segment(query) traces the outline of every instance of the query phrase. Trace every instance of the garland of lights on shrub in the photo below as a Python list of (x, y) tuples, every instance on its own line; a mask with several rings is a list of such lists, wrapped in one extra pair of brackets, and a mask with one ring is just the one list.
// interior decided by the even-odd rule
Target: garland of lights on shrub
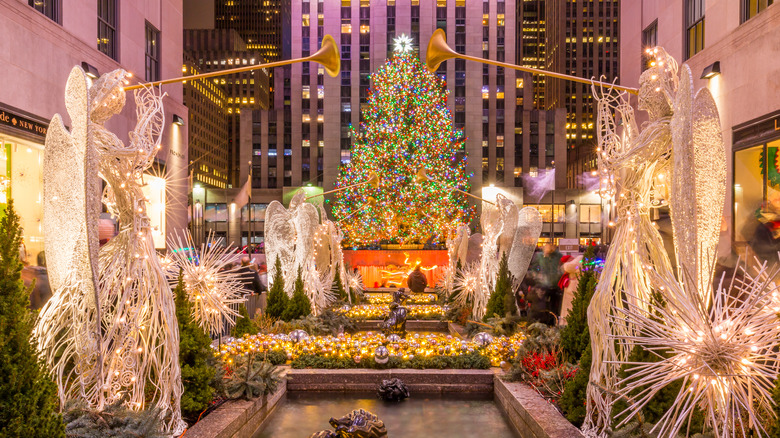
[[(440, 243), (461, 224), (472, 219), (473, 211), (464, 194), (452, 191), (457, 188), (468, 192), (468, 177), (465, 160), (456, 155), (463, 147), (465, 139), (461, 131), (453, 127), (451, 115), (446, 105), (447, 92), (443, 81), (425, 69), (415, 52), (397, 50), (392, 58), (372, 76), (373, 86), (370, 94), (368, 107), (363, 113), (365, 120), (358, 132), (353, 131), (355, 146), (349, 163), (343, 165), (336, 182), (336, 189), (367, 181), (373, 171), (379, 178), (379, 186), (365, 184), (343, 190), (336, 194), (333, 215), (340, 221), (348, 243), (360, 245), (381, 241), (404, 242), (424, 242), (430, 239)], [(428, 176), (423, 181), (415, 177), (422, 168)]]

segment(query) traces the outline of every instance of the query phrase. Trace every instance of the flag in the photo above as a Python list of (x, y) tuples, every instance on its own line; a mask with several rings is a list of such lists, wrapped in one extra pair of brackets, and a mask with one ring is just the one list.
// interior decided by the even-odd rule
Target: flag
[(251, 198), (251, 173), (247, 180), (233, 200), (233, 203), (235, 203), (237, 209), (240, 209), (247, 205)]

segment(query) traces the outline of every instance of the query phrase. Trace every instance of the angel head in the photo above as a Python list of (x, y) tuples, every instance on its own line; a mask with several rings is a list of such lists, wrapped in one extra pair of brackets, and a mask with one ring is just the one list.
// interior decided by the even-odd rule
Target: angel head
[(126, 78), (130, 76), (124, 69), (117, 69), (100, 77), (93, 82), (89, 89), (90, 108), (92, 108), (90, 118), (93, 123), (102, 124), (109, 119), (120, 112), (125, 104), (125, 93), (123, 86), (126, 82)]
[(647, 48), (646, 53), (650, 60), (649, 68), (643, 72), (640, 78), (639, 101), (638, 108), (647, 111), (651, 119), (655, 120), (665, 116), (671, 115), (674, 98), (678, 85), (678, 66), (676, 60), (661, 47)]

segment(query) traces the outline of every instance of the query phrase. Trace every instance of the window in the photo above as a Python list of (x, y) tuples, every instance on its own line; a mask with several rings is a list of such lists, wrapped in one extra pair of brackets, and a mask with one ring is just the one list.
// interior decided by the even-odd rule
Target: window
[(565, 205), (561, 204), (554, 204), (554, 210), (550, 204), (541, 204), (536, 207), (540, 214), (542, 218), (543, 222), (550, 223), (552, 218), (557, 223), (565, 223)]
[(586, 224), (596, 224), (600, 223), (601, 219), (601, 206), (597, 204), (593, 205), (581, 204), (579, 211), (579, 222)]
[(691, 57), (700, 51), (704, 48), (704, 42), (705, 20), (704, 14), (705, 0), (687, 0), (686, 9), (686, 59)]
[[(642, 42), (643, 48), (649, 48), (657, 46), (657, 19), (649, 26), (644, 30), (642, 34)], [(651, 56), (648, 55), (645, 50), (642, 50), (642, 71), (646, 70), (649, 67), (652, 60)]]
[(160, 78), (160, 32), (149, 23), (147, 21), (145, 30), (146, 36), (145, 71), (147, 82), (152, 81), (158, 81)]
[(98, 50), (118, 61), (116, 38), (117, 8), (117, 0), (98, 0)]
[[(756, 240), (758, 227), (763, 226), (761, 220), (772, 216), (780, 203), (780, 171), (777, 167), (775, 159), (780, 151), (780, 139), (734, 152), (734, 179), (733, 194), (734, 242), (749, 242)], [(763, 260), (767, 259), (767, 254), (756, 254)]]
[(36, 10), (45, 15), (45, 16), (58, 23), (60, 23), (60, 2), (57, 0), (29, 0), (28, 4)]
[(765, 9), (774, 3), (774, 0), (743, 0), (742, 15), (742, 22), (746, 21)]

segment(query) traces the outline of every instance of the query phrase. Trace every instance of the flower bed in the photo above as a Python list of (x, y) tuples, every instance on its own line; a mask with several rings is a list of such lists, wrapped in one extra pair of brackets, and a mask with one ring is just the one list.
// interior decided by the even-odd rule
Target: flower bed
[[(338, 310), (349, 318), (377, 320), (386, 318), (389, 313), (389, 305), (385, 304), (361, 304), (353, 306), (347, 310), (345, 305), (344, 310)], [(431, 319), (443, 319), (446, 312), (445, 308), (439, 305), (423, 304), (413, 304), (409, 305), (405, 305), (408, 311), (408, 319), (416, 319), (420, 320)]]
[[(404, 338), (388, 336), (378, 333), (367, 332), (353, 335), (346, 334), (338, 336), (309, 336), (294, 342), (288, 335), (270, 334), (252, 335), (230, 341), (222, 345), (216, 355), (228, 366), (248, 355), (261, 355), (272, 362), (280, 363), (282, 359), (290, 360), (293, 367), (344, 368), (484, 368), (510, 361), (515, 357), (523, 342), (524, 337), (521, 333), (508, 337), (497, 337), (484, 347), (472, 341), (465, 341), (449, 335), (433, 333), (424, 335), (411, 333)], [(381, 346), (387, 350), (377, 351)]]
[[(388, 304), (392, 302), (393, 298), (392, 294), (388, 293), (365, 293), (364, 296), (365, 300), (370, 304)], [(414, 293), (406, 300), (410, 304), (431, 304), (437, 300), (437, 294)]]

